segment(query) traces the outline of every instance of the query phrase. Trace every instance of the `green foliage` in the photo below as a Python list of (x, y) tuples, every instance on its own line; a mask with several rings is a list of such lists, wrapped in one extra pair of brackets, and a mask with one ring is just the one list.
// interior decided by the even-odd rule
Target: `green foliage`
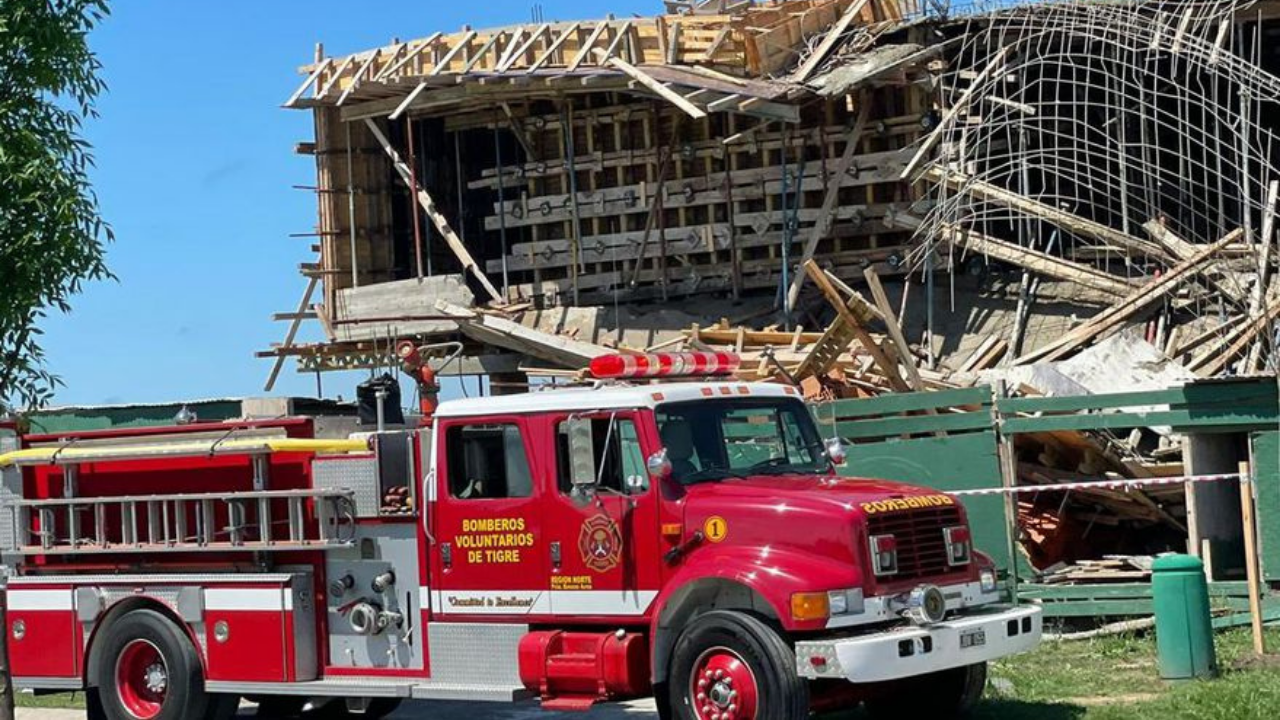
[(59, 381), (46, 367), (38, 324), (48, 310), (70, 311), (69, 299), (80, 291), (84, 282), (112, 278), (103, 261), (105, 244), (113, 239), (112, 231), (100, 217), (98, 201), (87, 176), (93, 162), (88, 143), (80, 136), (83, 120), (96, 117), (95, 101), (105, 87), (98, 75), (100, 64), (87, 43), (88, 34), (108, 13), (106, 0), (3, 0), (0, 4), (0, 405), (36, 407), (47, 403)]

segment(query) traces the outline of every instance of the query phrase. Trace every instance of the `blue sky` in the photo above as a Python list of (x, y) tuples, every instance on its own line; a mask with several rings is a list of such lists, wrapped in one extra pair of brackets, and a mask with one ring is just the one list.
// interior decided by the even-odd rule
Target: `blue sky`
[[(105, 216), (118, 233), (107, 259), (120, 282), (96, 284), (74, 300), (73, 314), (52, 316), (43, 324), (51, 368), (67, 382), (54, 401), (62, 405), (162, 401), (205, 397), (261, 395), (270, 361), (255, 359), (254, 352), (280, 340), (286, 326), (269, 321), (273, 312), (293, 311), (305, 286), (296, 266), (309, 260), (311, 239), (287, 237), (311, 229), (315, 222), (314, 197), (291, 186), (315, 184), (312, 158), (292, 154), (295, 142), (312, 138), (310, 114), (279, 108), (301, 81), (296, 69), (312, 59), (315, 42), (323, 42), (328, 54), (339, 55), (434, 32), (530, 21), (532, 3), (329, 0), (116, 0), (112, 16), (91, 38), (110, 88), (99, 104), (102, 117), (86, 128), (98, 162), (94, 178)], [(659, 11), (661, 0), (542, 0), (546, 19), (576, 19)], [(288, 368), (275, 394), (314, 395), (315, 377), (299, 375)], [(349, 396), (360, 378), (333, 374), (325, 377), (325, 394)]]

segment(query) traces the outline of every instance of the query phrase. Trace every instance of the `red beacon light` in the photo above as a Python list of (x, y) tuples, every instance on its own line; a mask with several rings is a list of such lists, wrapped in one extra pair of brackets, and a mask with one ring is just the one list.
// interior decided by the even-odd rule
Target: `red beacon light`
[(688, 353), (619, 354), (604, 355), (594, 358), (590, 363), (588, 371), (592, 377), (603, 380), (616, 379), (727, 376), (734, 374), (742, 363), (739, 356), (733, 353), (721, 352), (692, 352)]

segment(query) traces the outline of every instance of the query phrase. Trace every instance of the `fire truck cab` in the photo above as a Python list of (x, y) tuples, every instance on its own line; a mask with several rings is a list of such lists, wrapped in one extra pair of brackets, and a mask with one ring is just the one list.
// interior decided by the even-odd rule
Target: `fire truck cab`
[(40, 691), (89, 690), (91, 717), (127, 720), (228, 717), (242, 696), (261, 702), (262, 713), (295, 713), (309, 705), (372, 718), (387, 714), (404, 698), (509, 702), (538, 696), (544, 708), (586, 710), (597, 702), (653, 694), (663, 718), (790, 720), (864, 701), (875, 716), (959, 715), (981, 695), (988, 661), (1035, 647), (1042, 631), (1038, 608), (1002, 606), (993, 563), (972, 548), (964, 508), (948, 494), (900, 484), (838, 477), (841, 443), (822, 439), (807, 407), (790, 386), (736, 382), (684, 382), (586, 387), (442, 402), (427, 426), (335, 440), (317, 439), (307, 418), (58, 436), (0, 437), (0, 469), (7, 494), (0, 533), (17, 572), (9, 581), (6, 637), (15, 685)]

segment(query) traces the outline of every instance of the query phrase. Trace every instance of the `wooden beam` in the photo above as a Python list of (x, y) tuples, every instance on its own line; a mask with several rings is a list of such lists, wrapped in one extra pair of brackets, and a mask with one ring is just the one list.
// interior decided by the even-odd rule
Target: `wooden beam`
[(593, 52), (601, 63), (617, 69), (635, 80), (656, 94), (670, 102), (694, 119), (702, 119), (707, 117), (707, 113), (667, 86), (661, 83), (638, 68), (616, 57), (608, 57), (604, 51), (598, 50)]
[(942, 224), (939, 229), (939, 234), (942, 239), (955, 246), (962, 247), (998, 260), (1010, 263), (1042, 275), (1079, 284), (1119, 298), (1129, 297), (1137, 288), (1135, 284), (1091, 266), (1071, 261), (1017, 245), (967, 229), (962, 229), (950, 224)]
[(336, 68), (328, 81), (316, 92), (315, 97), (319, 99), (327, 96), (330, 90), (339, 83), (343, 74), (354, 62), (356, 56), (349, 56)]
[[(311, 299), (319, 283), (319, 277), (312, 276), (309, 280), (281, 347), (286, 350), (293, 347), (303, 319), (301, 316), (306, 312), (311, 303)], [(264, 393), (272, 391), (287, 358), (285, 354), (279, 354), (274, 363), (264, 388)]]
[(296, 103), (302, 98), (308, 88), (312, 86), (319, 78), (324, 71), (334, 63), (331, 57), (320, 63), (311, 73), (302, 84), (290, 97), (284, 104), (284, 107), (289, 108), (295, 107)]
[(966, 110), (979, 86), (993, 73), (1003, 68), (1005, 58), (1012, 46), (1006, 46), (1000, 50), (976, 77), (971, 81), (970, 85), (953, 106), (947, 109), (936, 128), (930, 133), (900, 175), (900, 179), (909, 179), (929, 153), (960, 114)]
[(580, 48), (571, 62), (567, 67), (567, 71), (571, 73), (577, 71), (580, 66), (590, 55), (596, 43), (602, 34), (607, 30), (610, 25), (609, 21), (603, 21), (598, 23)]
[[(417, 200), (466, 271), (471, 273), (493, 300), (503, 300), (502, 296), (489, 280), (444, 216), (438, 209), (431, 195), (419, 185), (416, 189)], [(414, 191), (413, 173), (375, 121), (366, 118), (366, 125), (389, 157), (395, 169), (408, 187)]]
[(469, 47), (471, 43), (478, 34), (476, 31), (468, 31), (435, 65), (430, 74), (432, 76), (438, 76), (450, 65), (457, 55)]
[(1205, 246), (1196, 255), (1173, 268), (1163, 275), (1140, 288), (1128, 298), (1102, 312), (1048, 345), (1014, 360), (1013, 365), (1023, 365), (1041, 361), (1054, 361), (1060, 359), (1155, 303), (1174, 290), (1182, 281), (1199, 272), (1218, 251), (1235, 240), (1230, 234), (1215, 243)]
[(576, 34), (581, 26), (581, 23), (574, 23), (572, 26), (560, 34), (545, 50), (543, 54), (532, 63), (526, 72), (529, 74), (533, 73), (552, 58), (557, 50), (565, 43), (570, 36)]
[(550, 24), (544, 24), (532, 33), (528, 39), (513, 52), (508, 51), (508, 55), (504, 58), (504, 62), (497, 68), (497, 72), (502, 73), (510, 69), (526, 53), (530, 50), (535, 43), (545, 34), (549, 32)]
[(396, 107), (392, 113), (388, 116), (390, 120), (397, 120), (417, 99), (430, 85), (426, 82), (420, 82), (408, 96)]
[(974, 179), (956, 171), (931, 168), (926, 174), (927, 179), (945, 184), (958, 191), (967, 192), (976, 198), (998, 204), (1039, 218), (1055, 225), (1068, 232), (1159, 259), (1176, 260), (1159, 245), (1127, 234), (1107, 226), (981, 180)]
[[(871, 104), (865, 93), (860, 96), (860, 110), (854, 126), (848, 132), (845, 137), (846, 146), (843, 154), (836, 166), (834, 174), (828, 179), (827, 187), (822, 206), (817, 219), (803, 248), (800, 262), (801, 266), (812, 259), (821, 240), (830, 234), (833, 214), (837, 205), (843, 178), (852, 166), (858, 154), (857, 150), (869, 118)], [(793, 310), (804, 285), (806, 273), (796, 273), (786, 297), (785, 309), (788, 313)]]
[(863, 11), (869, 0), (855, 0), (846, 10), (839, 20), (831, 28), (817, 48), (813, 51), (805, 62), (790, 78), (791, 82), (802, 84), (815, 72), (822, 62), (839, 41), (852, 23)]
[(382, 50), (375, 50), (370, 56), (359, 68), (352, 76), (351, 83), (342, 93), (336, 103), (337, 106), (342, 106), (353, 92), (359, 88), (362, 83), (361, 77), (368, 71), (377, 60)]
[(712, 62), (715, 55), (727, 40), (734, 29), (732, 23), (727, 23), (718, 33), (711, 44), (703, 54), (702, 59), (703, 62)]
[(915, 391), (922, 391), (926, 389), (924, 381), (920, 374), (909, 345), (904, 335), (898, 319), (889, 301), (879, 277), (873, 267), (867, 267), (864, 271), (864, 277), (867, 281), (875, 304), (884, 319), (890, 337), (907, 372), (907, 378)]
[(459, 74), (462, 75), (468, 74), (497, 44), (505, 33), (500, 31), (495, 31), (481, 47), (470, 59)]
[(598, 49), (592, 49), (592, 55), (597, 57), (599, 64), (603, 66), (606, 60), (614, 56), (620, 44), (625, 43), (627, 38), (631, 31), (632, 27), (632, 21), (627, 19), (618, 30), (617, 34), (606, 48), (603, 57), (600, 56)]
[(845, 299), (839, 293), (816, 262), (809, 260), (804, 265), (804, 269), (830, 302), (837, 310), (839, 318), (851, 332), (872, 358), (892, 387), (898, 391), (910, 391), (910, 387), (900, 375), (897, 364), (886, 355), (863, 325), (861, 320), (851, 312)]

